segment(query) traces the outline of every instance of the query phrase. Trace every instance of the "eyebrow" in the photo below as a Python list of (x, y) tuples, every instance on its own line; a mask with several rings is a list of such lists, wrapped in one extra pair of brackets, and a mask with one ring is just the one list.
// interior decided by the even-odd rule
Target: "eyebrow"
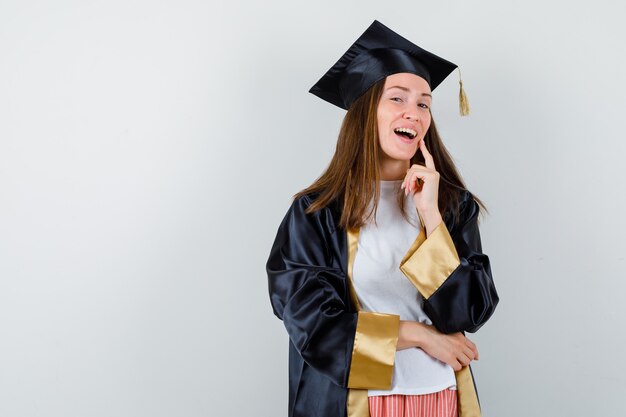
[[(388, 90), (393, 88), (397, 88), (407, 92), (411, 92), (410, 91), (408, 88), (401, 86), (393, 86), (386, 89)], [(420, 94), (423, 96), (427, 96), (432, 98), (432, 95), (428, 93), (424, 93)]]

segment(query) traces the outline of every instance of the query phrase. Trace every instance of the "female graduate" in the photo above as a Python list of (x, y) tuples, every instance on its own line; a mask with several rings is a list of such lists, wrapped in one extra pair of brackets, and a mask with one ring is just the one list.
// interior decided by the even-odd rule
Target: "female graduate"
[[(479, 358), (477, 348), (463, 333), (476, 331), (492, 316), (498, 300), (487, 255), (482, 252), (477, 220), (482, 203), (467, 190), (436, 130), (431, 114), (432, 92), (457, 66), (413, 44), (376, 20), (312, 88), (309, 92), (347, 111), (342, 124), (335, 153), (326, 171), (309, 187), (297, 193), (279, 227), (266, 265), (271, 303), (276, 316), (283, 321), (289, 336), (289, 417), (419, 417), (480, 416), (478, 397), (469, 362)], [(467, 112), (466, 102), (462, 102), (462, 114)]]

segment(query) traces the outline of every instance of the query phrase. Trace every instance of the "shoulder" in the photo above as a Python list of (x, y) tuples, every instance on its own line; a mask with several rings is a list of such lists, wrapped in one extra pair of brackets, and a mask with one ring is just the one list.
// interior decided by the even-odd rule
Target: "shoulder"
[(297, 220), (315, 223), (319, 228), (329, 232), (334, 233), (338, 226), (341, 215), (341, 206), (339, 200), (335, 199), (326, 205), (314, 211), (309, 211), (310, 206), (320, 197), (321, 192), (311, 192), (294, 198), (288, 211), (294, 219)]
[(461, 224), (464, 224), (468, 222), (477, 218), (480, 213), (480, 207), (476, 199), (473, 194), (468, 190), (462, 190), (461, 195), (459, 210), (459, 216)]
[(301, 195), (293, 199), (291, 205), (290, 210), (294, 210), (299, 212), (303, 212), (309, 208), (315, 199), (319, 196), (319, 192), (313, 192)]
[(470, 214), (478, 210), (478, 204), (472, 193), (468, 190), (464, 190), (461, 192), (460, 207), (460, 213), (466, 212), (470, 212)]
[(446, 211), (445, 222), (449, 230), (453, 232), (457, 227), (466, 223), (478, 215), (479, 211), (479, 206), (472, 193), (467, 188), (459, 191), (452, 207), (451, 207)]

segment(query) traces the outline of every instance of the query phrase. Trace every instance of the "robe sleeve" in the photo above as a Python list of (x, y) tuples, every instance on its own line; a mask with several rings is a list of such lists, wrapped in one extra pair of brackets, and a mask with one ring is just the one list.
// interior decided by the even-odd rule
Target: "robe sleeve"
[(400, 269), (418, 290), (424, 299), (423, 309), (437, 329), (446, 334), (462, 331), (475, 332), (491, 317), (499, 300), (493, 280), (488, 256), (483, 253), (477, 220), (480, 208), (469, 191), (465, 191), (461, 204), (459, 224), (449, 231), (445, 222), (441, 222), (426, 239), (423, 228), (401, 263)]
[(330, 240), (331, 233), (341, 231), (329, 230), (329, 214), (325, 209), (309, 214), (304, 213), (311, 200), (305, 196), (294, 201), (281, 222), (266, 265), (268, 277), (270, 301), (275, 315), (283, 321), (291, 341), (306, 363), (329, 378), (335, 383), (345, 388), (376, 389), (390, 389), (398, 335), (399, 315), (358, 311), (352, 306), (349, 298), (347, 277), (332, 259)]

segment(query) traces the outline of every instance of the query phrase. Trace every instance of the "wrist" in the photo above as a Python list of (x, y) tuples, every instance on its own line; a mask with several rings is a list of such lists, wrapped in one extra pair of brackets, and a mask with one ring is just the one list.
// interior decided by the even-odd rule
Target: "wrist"
[(420, 207), (416, 206), (417, 209), (420, 213), (425, 214), (431, 214), (437, 212), (439, 212), (439, 207), (436, 205), (430, 205), (428, 206)]
[(443, 222), (443, 218), (438, 210), (430, 212), (419, 212), (425, 227), (426, 234), (427, 238), (432, 232), (439, 224)]
[(416, 348), (422, 348), (424, 343), (426, 329), (424, 324), (420, 322), (413, 322), (414, 324), (414, 330), (412, 333), (412, 342)]
[(441, 218), (441, 214), (438, 207), (419, 208), (415, 207), (417, 211), (423, 219), (429, 218), (437, 218), (437, 217)]
[(398, 349), (404, 349), (410, 347), (416, 347), (420, 348), (423, 344), (425, 331), (424, 324), (416, 321), (401, 320), (400, 324), (399, 333)]

